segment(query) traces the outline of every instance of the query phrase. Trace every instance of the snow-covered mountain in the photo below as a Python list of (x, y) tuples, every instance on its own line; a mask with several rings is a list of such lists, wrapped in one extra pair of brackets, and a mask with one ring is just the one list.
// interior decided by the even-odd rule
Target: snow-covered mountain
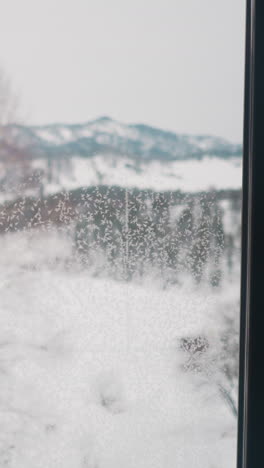
[[(14, 174), (23, 173), (23, 182), (26, 174), (30, 174), (31, 185), (41, 180), (42, 189), (46, 193), (83, 186), (107, 184), (161, 190), (174, 190), (193, 191), (211, 188), (238, 188), (241, 184), (241, 145), (233, 144), (221, 138), (209, 136), (198, 136), (173, 133), (141, 124), (124, 124), (107, 117), (100, 118), (83, 124), (57, 124), (41, 126), (32, 126), (12, 125), (4, 128), (4, 139), (0, 140), (0, 179), (3, 187), (10, 183), (10, 173), (13, 178), (10, 184), (15, 185)], [(22, 163), (23, 171), (19, 170)]]
[(111, 154), (143, 160), (162, 160), (167, 161), (175, 160), (200, 159), (206, 155), (224, 158), (241, 155), (241, 145), (232, 144), (221, 138), (206, 136), (198, 136), (177, 134), (141, 124), (126, 124), (120, 123), (108, 117), (101, 118), (82, 124), (57, 124), (42, 126), (32, 126), (28, 127), (19, 125), (8, 127), (14, 141), (20, 144), (32, 146), (38, 155), (52, 155), (57, 156), (61, 155), (89, 157), (99, 154)]

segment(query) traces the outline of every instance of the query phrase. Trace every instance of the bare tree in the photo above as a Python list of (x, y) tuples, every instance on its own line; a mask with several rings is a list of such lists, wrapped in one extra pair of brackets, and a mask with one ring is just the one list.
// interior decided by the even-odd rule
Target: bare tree
[(3, 127), (11, 123), (14, 123), (18, 118), (18, 113), (19, 103), (18, 96), (14, 90), (10, 79), (8, 75), (4, 70), (4, 69), (0, 67), (0, 126)]
[(17, 130), (14, 124), (21, 123), (18, 94), (15, 91), (10, 78), (3, 68), (0, 67), (0, 164), (2, 168), (1, 190), (9, 192), (22, 193), (26, 187), (30, 178), (32, 171), (30, 163), (31, 155), (31, 151), (27, 144), (21, 141), (17, 134)]

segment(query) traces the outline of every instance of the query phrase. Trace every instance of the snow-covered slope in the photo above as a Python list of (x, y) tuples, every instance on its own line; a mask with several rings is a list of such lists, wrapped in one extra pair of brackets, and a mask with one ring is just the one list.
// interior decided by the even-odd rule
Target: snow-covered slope
[[(223, 189), (240, 189), (242, 180), (241, 179), (242, 172), (241, 161), (236, 158), (224, 159), (213, 157), (212, 158), (206, 157), (200, 160), (192, 159), (185, 161), (169, 161), (165, 163), (158, 160), (147, 162), (144, 161), (139, 164), (135, 164), (127, 158), (115, 158), (110, 156), (106, 158), (102, 154), (89, 159), (77, 157), (65, 162), (65, 169), (58, 168), (54, 162), (54, 176), (51, 181), (46, 180), (45, 185), (45, 189), (46, 193), (53, 193), (64, 189), (68, 190), (80, 187), (100, 185), (112, 185), (131, 188), (135, 187), (140, 189), (167, 190), (180, 190), (184, 192), (193, 192), (212, 189), (220, 190)], [(35, 167), (45, 167), (46, 162), (43, 160), (36, 160)]]

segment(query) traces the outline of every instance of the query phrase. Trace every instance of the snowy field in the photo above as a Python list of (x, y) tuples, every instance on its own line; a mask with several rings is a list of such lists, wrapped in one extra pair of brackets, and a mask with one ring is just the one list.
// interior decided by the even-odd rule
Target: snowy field
[(178, 344), (182, 336), (207, 336), (211, 347), (217, 350), (219, 314), (227, 304), (232, 305), (238, 299), (238, 286), (232, 284), (217, 292), (207, 289), (188, 286), (184, 288), (175, 287), (165, 290), (149, 281), (137, 284), (94, 278), (86, 271), (62, 261), (69, 257), (71, 249), (66, 240), (54, 234), (16, 233), (0, 238), (1, 263), (0, 278), (1, 299), (0, 330), (1, 415), (0, 420), (0, 467), (21, 468), (234, 468), (236, 460), (236, 420), (218, 392), (213, 375), (211, 379), (183, 371), (181, 365), (184, 358)]
[[(141, 162), (136, 163), (125, 157), (119, 158), (108, 156), (108, 157), (97, 155), (91, 158), (87, 158), (73, 157), (68, 161), (68, 165), (62, 170), (61, 164), (57, 170), (54, 166), (53, 182), (45, 181), (45, 194), (58, 192), (63, 189), (70, 190), (84, 186), (107, 185), (114, 185), (122, 187), (159, 190), (181, 190), (187, 192), (193, 192), (213, 189), (217, 190), (232, 189), (241, 189), (241, 159), (236, 158), (222, 159), (215, 157), (205, 157), (200, 160), (168, 161), (162, 163), (161, 161)], [(47, 162), (43, 160), (35, 160), (34, 166), (45, 171)]]
[[(168, 161), (166, 163), (159, 161), (142, 162), (132, 161), (127, 157), (120, 157), (97, 155), (90, 158), (75, 157), (55, 160), (52, 167), (52, 180), (48, 179), (49, 168), (47, 159), (35, 159), (32, 164), (32, 170), (41, 171), (46, 174), (43, 180), (44, 194), (47, 195), (65, 190), (71, 190), (83, 187), (109, 185), (132, 189), (137, 188), (141, 190), (151, 189), (156, 191), (177, 190), (192, 193), (200, 191), (240, 189), (242, 180), (242, 159), (234, 158), (222, 159), (215, 157), (205, 157), (200, 160)], [(40, 186), (25, 189), (22, 182), (6, 179), (7, 169), (0, 160), (0, 177), (1, 182), (0, 203), (22, 194), (29, 196), (33, 196), (39, 193)]]

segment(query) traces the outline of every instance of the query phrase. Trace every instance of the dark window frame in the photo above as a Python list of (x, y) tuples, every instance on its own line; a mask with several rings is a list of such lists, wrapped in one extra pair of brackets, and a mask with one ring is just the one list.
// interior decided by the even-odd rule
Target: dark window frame
[(238, 432), (238, 447), (237, 468), (264, 468), (264, 318), (264, 277), (263, 273), (264, 263), (264, 152), (263, 138), (264, 132), (264, 0), (247, 0), (246, 13), (246, 52), (245, 75), (244, 126), (243, 171), (242, 245), (241, 276), (241, 305), (239, 403)]

